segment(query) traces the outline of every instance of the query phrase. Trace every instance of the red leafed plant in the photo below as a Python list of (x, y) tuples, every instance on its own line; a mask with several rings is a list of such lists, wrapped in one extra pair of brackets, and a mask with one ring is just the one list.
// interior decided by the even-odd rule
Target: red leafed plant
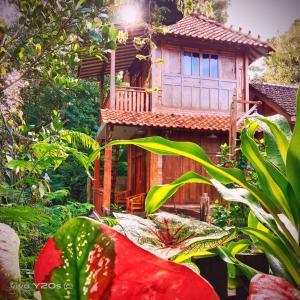
[(39, 256), (35, 266), (35, 279), (43, 300), (54, 299), (85, 299), (92, 300), (107, 299), (111, 300), (124, 299), (143, 299), (164, 300), (179, 299), (186, 300), (201, 299), (214, 300), (219, 298), (213, 288), (201, 277), (187, 267), (162, 259), (139, 247), (123, 235), (104, 225), (87, 218), (76, 218), (69, 221), (59, 229), (55, 235), (46, 244)]
[(249, 290), (249, 296), (247, 300), (267, 300), (271, 299), (282, 300), (300, 300), (300, 292), (294, 288), (291, 284), (284, 279), (279, 277), (274, 276), (265, 274), (258, 274), (251, 279)]

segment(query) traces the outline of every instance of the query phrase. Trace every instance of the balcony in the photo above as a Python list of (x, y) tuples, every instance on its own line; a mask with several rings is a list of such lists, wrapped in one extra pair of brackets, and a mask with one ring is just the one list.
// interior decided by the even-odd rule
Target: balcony
[(109, 94), (104, 103), (103, 108), (108, 108), (113, 110), (122, 111), (143, 112), (147, 112), (151, 111), (151, 96), (145, 89), (138, 87), (116, 87), (115, 92), (115, 101), (113, 105)]

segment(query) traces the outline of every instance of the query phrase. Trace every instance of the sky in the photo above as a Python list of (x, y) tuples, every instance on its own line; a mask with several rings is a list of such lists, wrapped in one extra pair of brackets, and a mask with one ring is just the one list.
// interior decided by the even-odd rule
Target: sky
[[(233, 25), (234, 29), (242, 28), (242, 32), (246, 33), (250, 30), (253, 37), (260, 35), (262, 40), (278, 36), (286, 32), (295, 19), (300, 19), (300, 0), (230, 0), (230, 5), (228, 9), (228, 20), (226, 24), (227, 26)], [(264, 62), (263, 57), (252, 64), (262, 69), (260, 73), (265, 71)], [(251, 80), (256, 75), (251, 70), (249, 73)]]
[(274, 36), (277, 36), (287, 31), (289, 27), (295, 19), (300, 18), (300, 0), (231, 0), (231, 1), (228, 11), (229, 17), (226, 25), (232, 25), (236, 29), (242, 26), (242, 31), (246, 33), (251, 30), (252, 35), (257, 37), (259, 33), (263, 39), (270, 38)]

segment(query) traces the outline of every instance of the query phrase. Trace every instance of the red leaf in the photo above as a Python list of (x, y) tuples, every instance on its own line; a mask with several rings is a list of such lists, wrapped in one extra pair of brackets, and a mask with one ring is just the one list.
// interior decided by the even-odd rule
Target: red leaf
[(62, 251), (56, 249), (54, 238), (55, 237), (51, 237), (45, 245), (41, 251), (39, 256), (35, 264), (34, 270), (34, 274), (35, 282), (38, 284), (46, 283), (50, 282), (51, 278), (52, 271), (57, 268), (61, 266), (63, 264), (63, 260), (61, 259)]
[(300, 292), (294, 288), (291, 284), (284, 279), (279, 277), (274, 276), (265, 274), (258, 274), (252, 278), (250, 283), (248, 300), (289, 300), (295, 300), (300, 299)]
[(101, 229), (115, 241), (115, 253), (116, 253), (114, 270), (115, 274), (108, 299), (113, 300), (125, 299), (127, 300), (144, 299), (167, 300), (179, 299), (180, 300), (213, 300), (220, 299), (210, 284), (204, 279), (186, 267), (160, 258), (137, 246), (123, 235), (113, 230), (106, 226), (101, 225)]

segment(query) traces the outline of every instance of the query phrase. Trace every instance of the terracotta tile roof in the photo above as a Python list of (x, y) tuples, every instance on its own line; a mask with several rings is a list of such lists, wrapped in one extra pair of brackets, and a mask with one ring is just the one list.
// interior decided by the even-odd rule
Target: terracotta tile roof
[[(296, 114), (296, 102), (297, 86), (293, 85), (284, 85), (265, 83), (254, 82), (250, 83), (250, 89), (254, 89), (254, 92), (257, 91), (262, 95), (266, 97), (270, 100), (276, 104), (285, 111), (288, 115), (293, 116), (297, 115)], [(263, 100), (263, 98), (259, 100)]]
[(201, 15), (192, 14), (183, 18), (173, 25), (170, 26), (170, 30), (168, 33), (173, 35), (186, 37), (199, 38), (207, 40), (230, 42), (240, 44), (253, 46), (266, 48), (271, 51), (272, 47), (267, 43), (243, 33), (226, 27), (222, 24), (214, 20), (205, 17)]
[(211, 114), (193, 115), (183, 115), (149, 112), (141, 112), (115, 111), (106, 109), (102, 109), (101, 112), (104, 123), (127, 125), (150, 126), (158, 127), (175, 128), (193, 129), (202, 130), (212, 130), (221, 131), (225, 132), (229, 130), (230, 124), (230, 116), (228, 115)]

